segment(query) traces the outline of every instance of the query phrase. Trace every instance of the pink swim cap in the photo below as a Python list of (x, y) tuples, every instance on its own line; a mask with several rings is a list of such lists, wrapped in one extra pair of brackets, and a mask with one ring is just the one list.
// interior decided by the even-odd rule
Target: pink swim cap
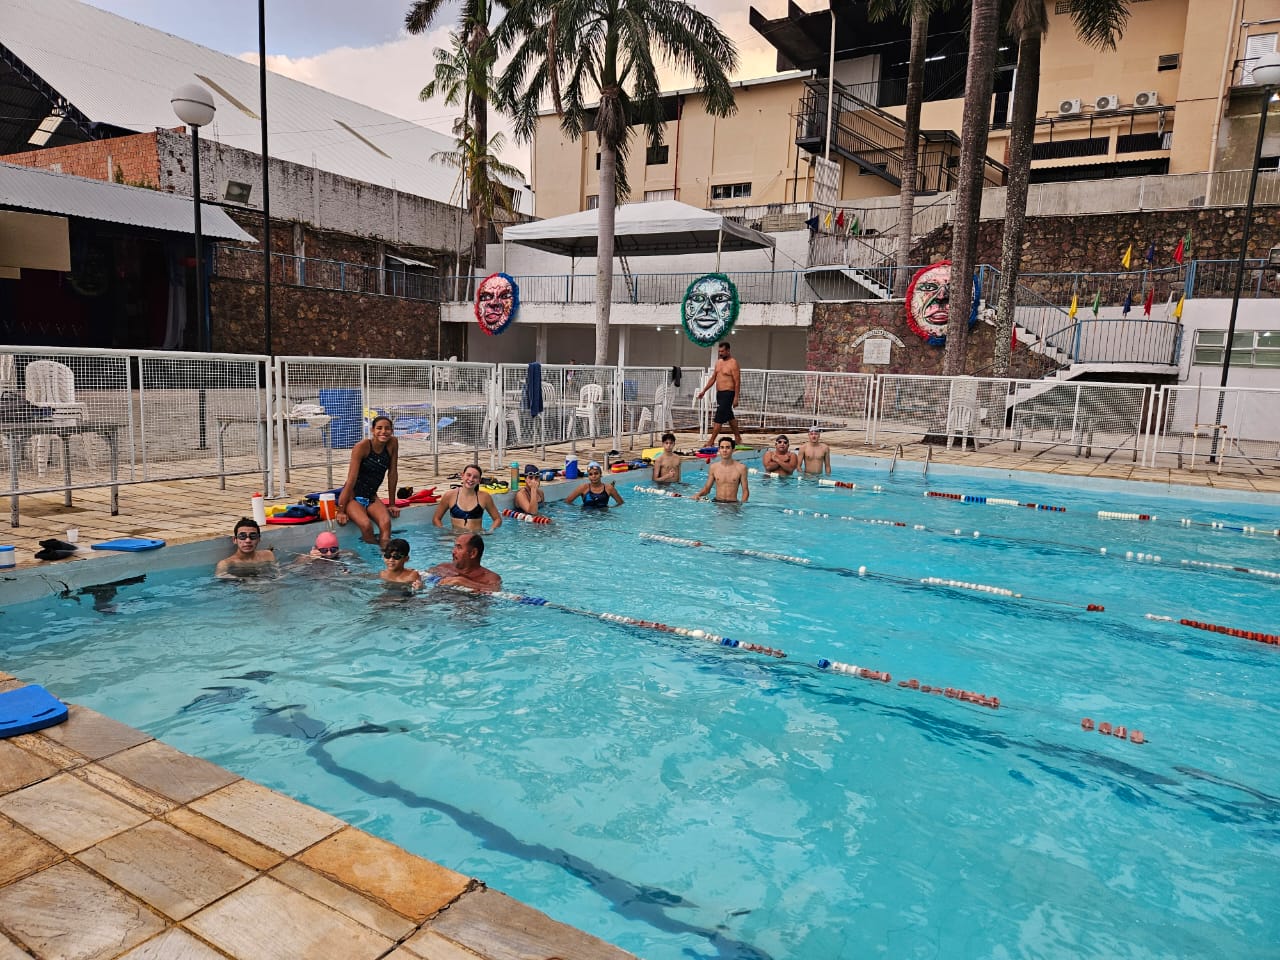
[(337, 536), (332, 532), (326, 531), (320, 533), (317, 537), (315, 543), (315, 548), (330, 548), (338, 546), (339, 542)]

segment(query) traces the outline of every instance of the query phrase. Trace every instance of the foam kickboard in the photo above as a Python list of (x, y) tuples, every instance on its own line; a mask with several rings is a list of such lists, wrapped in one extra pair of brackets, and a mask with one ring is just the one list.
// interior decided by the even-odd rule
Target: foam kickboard
[(38, 730), (66, 721), (68, 711), (66, 706), (41, 686), (33, 684), (0, 694), (0, 739)]
[(98, 543), (92, 544), (92, 550), (108, 550), (134, 552), (149, 550), (165, 546), (166, 541), (162, 539), (148, 538), (124, 537)]

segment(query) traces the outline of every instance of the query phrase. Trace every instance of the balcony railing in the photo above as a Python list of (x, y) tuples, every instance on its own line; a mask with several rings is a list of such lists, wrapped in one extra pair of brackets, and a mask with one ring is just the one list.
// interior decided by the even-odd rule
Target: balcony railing
[[(435, 301), (440, 300), (440, 284), (436, 276), (358, 263), (273, 253), (271, 257), (271, 283), (342, 292), (396, 297), (405, 299)], [(262, 282), (264, 254), (255, 249), (219, 244), (214, 248), (211, 278)]]

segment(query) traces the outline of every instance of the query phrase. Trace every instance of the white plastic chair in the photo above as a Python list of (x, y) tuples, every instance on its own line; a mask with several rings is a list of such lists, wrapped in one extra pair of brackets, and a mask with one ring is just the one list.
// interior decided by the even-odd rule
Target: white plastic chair
[(586, 420), (590, 438), (595, 438), (597, 434), (596, 406), (602, 402), (603, 396), (603, 390), (600, 384), (587, 384), (581, 388), (578, 406), (573, 410), (572, 427), (572, 433), (576, 437), (577, 429), (578, 420)]
[(674, 429), (673, 414), (673, 408), (676, 391), (673, 384), (668, 383), (659, 386), (655, 392), (655, 402), (652, 421), (656, 430), (666, 431)]
[[(506, 407), (504, 403), (504, 396), (498, 384), (494, 381), (489, 388), (489, 400), (484, 431), (485, 438), (493, 438), (500, 427), (510, 427), (510, 432), (514, 435), (516, 443), (522, 443), (522, 430), (520, 422), (520, 410)], [(499, 439), (501, 448), (507, 446), (507, 433)], [(495, 410), (498, 416), (495, 420)]]
[[(56, 361), (38, 360), (29, 363), (25, 370), (25, 396), (27, 401), (36, 406), (52, 409), (51, 422), (60, 425), (79, 425), (86, 417), (86, 407), (75, 399), (74, 373), (69, 367)], [(39, 477), (46, 474), (50, 457), (50, 439), (57, 435), (35, 435), (30, 438), (30, 446)], [(79, 441), (85, 461), (92, 468), (96, 467), (89, 436), (77, 435), (70, 439)]]

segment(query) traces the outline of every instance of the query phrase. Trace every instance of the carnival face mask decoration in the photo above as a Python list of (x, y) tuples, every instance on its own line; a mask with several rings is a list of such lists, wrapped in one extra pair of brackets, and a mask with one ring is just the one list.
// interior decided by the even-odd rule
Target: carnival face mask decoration
[(738, 316), (740, 306), (736, 288), (726, 275), (720, 274), (708, 274), (693, 281), (688, 288), (682, 304), (683, 324), (687, 336), (695, 343), (706, 346), (716, 343), (729, 333)]
[[(951, 261), (941, 261), (920, 269), (909, 284), (906, 296), (907, 324), (912, 331), (932, 345), (944, 345), (951, 308)], [(977, 305), (980, 292), (975, 279), (974, 292), (974, 301), (970, 317), (970, 327), (975, 322)]]
[(475, 314), (481, 328), (486, 334), (495, 335), (502, 333), (515, 317), (519, 301), (517, 284), (512, 277), (504, 273), (499, 272), (486, 277), (480, 284), (477, 290), (475, 306)]

